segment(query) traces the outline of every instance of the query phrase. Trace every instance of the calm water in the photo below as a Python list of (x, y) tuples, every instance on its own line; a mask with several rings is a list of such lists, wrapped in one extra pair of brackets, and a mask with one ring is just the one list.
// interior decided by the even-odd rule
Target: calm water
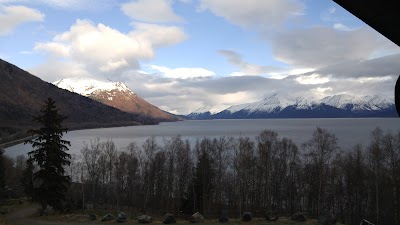
[[(361, 143), (365, 145), (369, 142), (370, 132), (378, 126), (384, 130), (390, 130), (395, 131), (400, 130), (400, 118), (371, 118), (355, 119), (272, 119), (250, 120), (224, 120), (186, 121), (163, 123), (153, 126), (138, 126), (95, 129), (72, 131), (64, 135), (65, 139), (71, 141), (70, 154), (79, 154), (85, 140), (87, 142), (98, 137), (103, 140), (112, 139), (120, 150), (124, 150), (129, 143), (134, 142), (140, 145), (149, 137), (154, 136), (160, 144), (165, 140), (180, 134), (185, 139), (189, 139), (193, 144), (197, 138), (209, 137), (231, 136), (236, 137), (245, 136), (254, 138), (263, 130), (267, 129), (277, 131), (280, 137), (289, 137), (299, 145), (311, 138), (313, 132), (317, 126), (327, 129), (336, 135), (340, 146), (345, 149), (357, 143)], [(32, 149), (29, 145), (20, 144), (6, 149), (6, 155), (13, 157), (26, 153)]]

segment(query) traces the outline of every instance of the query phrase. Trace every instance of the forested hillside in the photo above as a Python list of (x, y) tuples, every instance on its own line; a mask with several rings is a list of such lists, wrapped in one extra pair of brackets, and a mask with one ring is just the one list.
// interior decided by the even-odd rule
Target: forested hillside
[[(375, 223), (386, 224), (397, 224), (399, 220), (399, 210), (400, 164), (400, 134), (382, 130), (378, 128), (371, 132), (370, 142), (366, 145), (355, 144), (352, 149), (339, 149), (335, 135), (326, 130), (318, 127), (311, 138), (299, 147), (291, 139), (279, 137), (276, 132), (268, 130), (261, 132), (255, 140), (244, 137), (234, 138), (203, 139), (197, 141), (193, 147), (179, 136), (171, 139), (161, 145), (153, 138), (148, 138), (142, 147), (132, 143), (125, 149), (117, 149), (112, 140), (93, 140), (85, 145), (80, 154), (75, 156), (71, 166), (67, 169), (76, 185), (73, 185), (69, 195), (69, 207), (81, 208), (83, 203), (87, 208), (108, 209), (126, 209), (160, 216), (168, 212), (183, 216), (199, 211), (207, 218), (218, 218), (222, 212), (227, 212), (231, 218), (238, 218), (244, 211), (249, 211), (258, 217), (263, 217), (266, 212), (275, 212), (282, 216), (301, 211), (309, 218), (316, 218), (322, 214), (333, 213), (342, 224), (359, 224), (361, 219), (366, 219)], [(22, 193), (22, 189), (19, 182), (24, 166), (24, 157), (18, 157), (14, 163), (6, 157), (6, 183), (12, 187), (14, 196)]]
[(0, 143), (5, 142), (8, 140), (26, 136), (26, 130), (31, 128), (31, 123), (32, 117), (38, 113), (45, 99), (49, 97), (53, 98), (65, 116), (67, 116), (66, 124), (70, 129), (95, 127), (147, 124), (156, 123), (153, 119), (144, 116), (123, 112), (115, 108), (108, 106), (86, 97), (59, 88), (52, 84), (48, 83), (29, 73), (7, 62), (0, 59)]

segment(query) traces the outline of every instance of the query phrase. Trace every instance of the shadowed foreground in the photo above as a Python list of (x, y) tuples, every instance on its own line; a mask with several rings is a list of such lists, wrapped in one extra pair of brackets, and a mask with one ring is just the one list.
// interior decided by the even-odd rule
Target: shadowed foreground
[[(47, 216), (39, 217), (38, 214), (40, 206), (36, 205), (27, 205), (23, 207), (15, 210), (4, 217), (5, 224), (0, 221), (0, 225), (27, 225), (25, 224), (34, 225), (77, 225), (110, 224), (116, 224), (116, 221), (102, 222), (100, 220), (94, 221), (89, 221), (88, 215), (78, 214), (62, 215), (58, 214)], [(282, 218), (275, 222), (265, 221), (266, 220), (261, 218), (257, 218), (252, 221), (248, 222), (244, 222), (237, 219), (231, 220), (227, 223), (220, 223), (215, 220), (207, 221), (201, 224), (205, 225), (228, 224), (265, 225), (263, 224), (274, 225), (288, 225), (292, 224), (301, 225), (312, 225), (317, 224), (317, 220), (310, 220), (306, 222), (294, 222), (287, 218)], [(122, 224), (139, 224), (136, 219), (132, 219), (127, 222)], [(177, 224), (192, 224), (188, 221), (178, 221)], [(162, 221), (156, 221), (152, 224), (162, 224)]]

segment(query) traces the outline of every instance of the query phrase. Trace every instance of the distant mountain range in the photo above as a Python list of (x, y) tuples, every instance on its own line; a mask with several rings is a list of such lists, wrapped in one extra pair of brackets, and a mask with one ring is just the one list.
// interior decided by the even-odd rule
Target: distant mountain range
[(211, 106), (203, 107), (187, 115), (188, 119), (245, 119), (268, 118), (340, 118), (363, 117), (397, 117), (394, 101), (385, 96), (375, 95), (370, 95), (358, 97), (345, 94), (330, 96), (321, 99), (294, 97), (276, 93), (262, 100), (257, 102), (232, 106), (222, 111), (215, 113), (210, 113)]
[(56, 81), (53, 84), (61, 88), (90, 98), (105, 104), (116, 108), (122, 111), (130, 113), (144, 115), (160, 121), (174, 121), (178, 120), (177, 117), (160, 109), (144, 100), (130, 89), (122, 82), (102, 81), (85, 78), (69, 78)]

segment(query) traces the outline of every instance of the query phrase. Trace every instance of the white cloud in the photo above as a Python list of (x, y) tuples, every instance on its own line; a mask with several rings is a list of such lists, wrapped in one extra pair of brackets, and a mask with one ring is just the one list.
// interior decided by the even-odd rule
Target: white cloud
[(172, 8), (172, 2), (168, 0), (135, 0), (121, 5), (121, 10), (128, 16), (135, 20), (146, 22), (157, 23), (162, 22), (160, 23), (169, 22), (183, 22), (184, 20), (183, 18), (175, 14)]
[(53, 7), (60, 8), (76, 10), (88, 10), (105, 9), (112, 6), (117, 5), (117, 1), (115, 0), (95, 0), (97, 1), (89, 0), (36, 0), (42, 4), (45, 4)]
[(50, 59), (42, 64), (32, 68), (28, 69), (29, 72), (35, 75), (39, 75), (41, 79), (42, 79), (48, 82), (53, 82), (60, 79), (64, 78), (77, 77), (89, 77), (92, 75), (86, 70), (85, 65), (77, 62), (65, 61), (61, 61)]
[(164, 76), (170, 78), (183, 79), (196, 78), (200, 78), (211, 77), (215, 75), (216, 74), (212, 71), (202, 68), (176, 68), (172, 69), (164, 66), (150, 65), (150, 68), (159, 72)]
[(117, 0), (95, 0), (97, 1), (89, 0), (0, 0), (0, 3), (21, 3), (33, 5), (45, 5), (54, 8), (58, 9), (77, 10), (92, 10), (103, 9), (108, 8), (117, 4)]
[(338, 30), (345, 31), (351, 31), (356, 29), (354, 29), (349, 27), (341, 23), (335, 23), (333, 26), (333, 28)]
[(0, 4), (0, 35), (3, 35), (10, 34), (14, 28), (22, 24), (30, 22), (36, 22), (43, 21), (45, 17), (45, 15), (39, 11), (35, 9), (24, 6), (1, 6)]
[(328, 9), (329, 14), (332, 14), (336, 12), (336, 8), (334, 7)]
[(141, 23), (132, 23), (136, 31), (130, 32), (130, 36), (136, 37), (137, 39), (149, 41), (154, 47), (159, 47), (173, 45), (177, 44), (187, 39), (187, 36), (182, 29), (176, 26), (165, 26), (153, 24)]
[(302, 14), (303, 10), (303, 6), (301, 2), (297, 0), (245, 0), (247, 1), (239, 0), (201, 0), (200, 6), (200, 10), (209, 10), (218, 16), (222, 17), (231, 23), (245, 27), (264, 27), (277, 26), (290, 17), (294, 15)]
[(323, 11), (320, 16), (320, 17), (322, 21), (331, 22), (338, 22), (342, 19), (336, 14), (337, 9), (335, 7), (331, 7), (324, 10)]
[(34, 50), (48, 52), (53, 57), (67, 57), (68, 60), (84, 65), (89, 74), (107, 74), (108, 76), (113, 73), (120, 73), (126, 70), (138, 69), (139, 65), (138, 61), (154, 58), (156, 48), (176, 44), (182, 41), (186, 38), (184, 31), (177, 27), (171, 26), (163, 26), (139, 23), (134, 25), (135, 29), (128, 33), (123, 33), (115, 29), (100, 23), (96, 25), (87, 20), (78, 20), (66, 32), (56, 35), (51, 42), (36, 44)]
[(233, 72), (229, 75), (232, 76), (245, 76), (248, 75), (242, 72)]
[(316, 74), (311, 74), (313, 75), (305, 76), (299, 76), (296, 80), (301, 84), (321, 84), (329, 82), (329, 78), (325, 77), (321, 77), (320, 75)]
[(304, 29), (287, 31), (279, 34), (272, 38), (272, 51), (276, 59), (284, 62), (290, 65), (304, 67), (317, 68), (329, 65), (345, 62), (351, 60), (355, 60), (366, 59), (385, 46), (384, 42), (388, 40), (381, 42), (382, 37), (374, 31), (368, 28), (361, 28), (349, 31), (336, 30), (328, 27), (312, 27)]
[(300, 75), (302, 74), (311, 72), (315, 70), (316, 69), (308, 68), (292, 68), (292, 69), (280, 71), (278, 72), (269, 73), (268, 75), (269, 78), (278, 79), (283, 79), (289, 76), (296, 75)]
[(88, 5), (88, 1), (82, 0), (36, 0), (36, 2), (48, 5), (52, 7), (60, 8), (75, 9), (80, 9), (86, 6), (90, 6)]
[(248, 75), (264, 75), (268, 73), (274, 72), (282, 70), (282, 68), (280, 68), (269, 66), (262, 66), (254, 64), (249, 63), (243, 60), (241, 56), (237, 53), (233, 51), (227, 50), (220, 50), (217, 52), (227, 58), (230, 63), (240, 68), (240, 72), (235, 72), (231, 75), (235, 76)]
[(381, 57), (367, 60), (352, 60), (348, 61), (338, 64), (327, 66), (311, 72), (304, 74), (309, 75), (315, 73), (320, 75), (333, 77), (340, 78), (348, 78), (355, 77), (353, 78), (378, 77), (382, 77), (399, 75), (400, 71), (400, 63), (399, 65), (400, 58), (400, 54), (395, 54)]
[(56, 56), (65, 57), (69, 56), (70, 54), (70, 49), (69, 47), (59, 43), (52, 42), (50, 43), (37, 43), (34, 48), (35, 51), (43, 51), (50, 52), (56, 55)]

